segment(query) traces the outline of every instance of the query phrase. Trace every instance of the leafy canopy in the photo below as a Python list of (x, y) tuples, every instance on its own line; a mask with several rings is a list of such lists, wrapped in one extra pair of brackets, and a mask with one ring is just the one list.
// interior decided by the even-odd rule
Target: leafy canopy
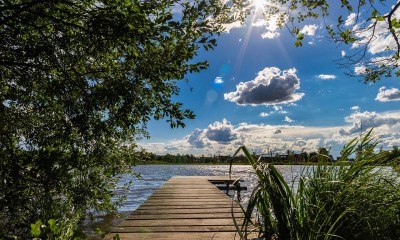
[[(228, 12), (230, 8), (216, 0), (197, 0), (190, 3), (174, 0), (114, 0), (94, 1), (62, 0), (58, 1), (40, 0), (0, 0), (0, 204), (0, 236), (27, 238), (31, 236), (47, 238), (71, 236), (78, 220), (88, 210), (114, 212), (118, 203), (112, 200), (117, 193), (116, 183), (120, 175), (129, 171), (139, 155), (132, 141), (141, 137), (147, 137), (146, 124), (149, 120), (166, 118), (171, 127), (184, 127), (184, 120), (194, 118), (193, 111), (182, 109), (182, 103), (171, 100), (172, 96), (179, 93), (177, 81), (184, 80), (187, 73), (200, 71), (208, 66), (208, 62), (196, 62), (192, 60), (200, 48), (212, 49), (216, 44), (215, 36), (222, 31), (221, 23), (234, 20)], [(181, 14), (173, 14), (178, 9)]]

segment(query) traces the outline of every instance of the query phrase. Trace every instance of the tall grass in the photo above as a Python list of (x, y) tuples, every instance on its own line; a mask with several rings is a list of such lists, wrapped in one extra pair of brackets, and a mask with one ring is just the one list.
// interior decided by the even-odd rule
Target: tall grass
[(368, 132), (362, 139), (355, 139), (348, 144), (343, 151), (342, 161), (346, 159), (351, 155), (357, 154), (354, 162), (350, 164), (344, 162), (330, 165), (322, 165), (306, 168), (299, 178), (296, 191), (286, 183), (281, 174), (273, 165), (254, 158), (244, 146), (238, 149), (235, 155), (242, 151), (253, 167), (255, 171), (258, 181), (244, 210), (245, 214), (245, 219), (242, 225), (237, 225), (237, 229), (241, 239), (247, 239), (250, 232), (258, 232), (261, 238), (270, 239), (295, 240), (316, 239), (400, 239), (400, 177), (397, 168), (392, 166), (399, 164), (399, 159), (388, 160), (386, 154), (373, 154), (377, 143)]

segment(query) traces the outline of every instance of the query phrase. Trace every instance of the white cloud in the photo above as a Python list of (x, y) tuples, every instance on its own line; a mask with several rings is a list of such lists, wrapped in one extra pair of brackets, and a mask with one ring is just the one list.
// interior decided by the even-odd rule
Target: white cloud
[(290, 123), (291, 123), (295, 121), (287, 116), (286, 115), (284, 121)]
[(350, 127), (340, 130), (340, 134), (345, 135), (353, 134), (357, 133), (361, 133), (361, 131), (365, 131), (371, 128), (376, 128), (381, 127), (385, 128), (391, 132), (399, 132), (395, 130), (395, 129), (400, 127), (400, 112), (396, 111), (397, 112), (391, 112), (381, 113), (365, 111), (366, 112), (354, 112), (349, 116), (345, 118), (345, 122), (353, 124)]
[(361, 122), (363, 134), (374, 126), (373, 135), (378, 137), (381, 143), (378, 147), (382, 146), (385, 149), (390, 149), (394, 146), (400, 146), (400, 111), (393, 111), (380, 113), (374, 112), (354, 112), (345, 118), (344, 122), (341, 126), (331, 127), (318, 127), (295, 125), (275, 125), (240, 123), (237, 125), (232, 125), (229, 121), (225, 119), (221, 122), (217, 121), (211, 124), (206, 129), (197, 129), (187, 136), (181, 139), (162, 143), (139, 143), (140, 146), (153, 152), (159, 154), (173, 153), (201, 155), (204, 154), (209, 156), (214, 154), (231, 155), (236, 151), (238, 147), (244, 145), (255, 149), (259, 149), (260, 153), (271, 151), (275, 154), (284, 153), (288, 150), (292, 150), (298, 153), (304, 148), (308, 152), (317, 151), (318, 147), (332, 147), (332, 156), (339, 156), (343, 146), (355, 138), (358, 138), (361, 131)]
[(224, 29), (225, 32), (229, 33), (232, 29), (236, 28), (240, 28), (246, 26), (239, 21), (236, 21), (238, 22), (234, 22), (229, 24), (224, 24), (222, 25)]
[(354, 25), (357, 19), (357, 14), (355, 13), (350, 13), (345, 22), (345, 26), (349, 26)]
[[(358, 40), (352, 44), (352, 48), (357, 48), (361, 46), (365, 46), (368, 45), (368, 52), (372, 54), (384, 53), (388, 49), (397, 49), (397, 44), (390, 31), (388, 27), (388, 23), (385, 21), (376, 21), (378, 22), (371, 21), (371, 24), (364, 26), (360, 24), (355, 26), (352, 30), (355, 31), (355, 36)], [(396, 10), (392, 16), (392, 19), (400, 19), (400, 10)], [(384, 64), (389, 65), (393, 65), (394, 63), (389, 61)], [(387, 15), (386, 13), (381, 15)]]
[(267, 105), (286, 104), (298, 101), (305, 95), (296, 91), (300, 89), (300, 80), (296, 74), (296, 69), (293, 68), (288, 70), (283, 71), (274, 67), (270, 68), (266, 68), (258, 73), (255, 79), (247, 82), (240, 82), (236, 87), (236, 91), (227, 93), (224, 94), (224, 99), (235, 103), (239, 105)]
[(215, 78), (214, 83), (217, 84), (222, 84), (224, 82), (222, 78), (223, 77), (219, 77), (219, 76)]
[(256, 27), (260, 27), (268, 25), (267, 24), (267, 23), (265, 19), (257, 19), (256, 21), (252, 23), (252, 26)]
[(341, 56), (344, 57), (346, 56), (346, 53), (343, 49), (341, 52)]
[[(270, 17), (269, 17), (268, 21), (262, 22), (256, 22), (257, 25), (263, 24), (265, 27), (266, 32), (261, 35), (262, 38), (265, 39), (271, 39), (276, 38), (280, 36), (279, 30), (280, 30), (279, 24), (283, 24), (286, 22), (288, 17), (285, 15), (281, 16), (278, 14)], [(284, 21), (282, 22), (280, 23), (280, 21)]]
[(270, 114), (265, 112), (261, 112), (259, 116), (264, 117), (266, 117), (270, 115)]
[(327, 80), (335, 79), (336, 77), (335, 75), (321, 74), (317, 76), (318, 79)]
[(354, 73), (355, 71), (355, 74), (359, 75), (367, 73), (366, 72), (366, 67), (364, 66), (355, 66)]
[(236, 134), (232, 132), (233, 128), (235, 128), (231, 124), (230, 122), (225, 119), (223, 119), (222, 123), (217, 121), (212, 124), (209, 125), (206, 131), (206, 136), (209, 140), (218, 142), (223, 143), (228, 143), (236, 139), (237, 139)]
[(272, 39), (276, 38), (280, 36), (280, 33), (278, 32), (266, 32), (262, 34), (261, 33), (261, 38), (264, 39)]
[(360, 109), (360, 107), (358, 106), (352, 106), (350, 109), (354, 111), (359, 111)]
[(315, 24), (311, 25), (306, 25), (301, 29), (300, 33), (303, 33), (305, 35), (314, 36), (316, 31), (318, 28), (319, 27)]
[(190, 134), (187, 139), (188, 143), (194, 147), (197, 148), (202, 148), (206, 146), (206, 143), (205, 143), (203, 134), (204, 130), (196, 129), (195, 130), (195, 131)]
[(377, 100), (381, 102), (396, 101), (400, 101), (400, 90), (396, 88), (392, 88), (388, 89), (385, 87), (381, 87), (379, 90), (379, 92), (375, 100)]
[[(282, 106), (274, 105), (273, 104), (273, 109), (277, 112), (281, 114), (284, 114), (289, 113), (285, 110), (284, 110)], [(292, 105), (295, 103), (291, 103), (288, 105)]]

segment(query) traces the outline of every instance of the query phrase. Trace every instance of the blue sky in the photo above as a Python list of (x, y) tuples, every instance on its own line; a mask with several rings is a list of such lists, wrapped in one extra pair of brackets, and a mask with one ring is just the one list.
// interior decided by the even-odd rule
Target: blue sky
[[(345, 143), (360, 135), (361, 131), (374, 127), (374, 135), (380, 138), (385, 149), (400, 145), (400, 81), (396, 77), (384, 79), (374, 84), (364, 84), (361, 78), (349, 77), (344, 73), (362, 71), (362, 66), (343, 69), (335, 62), (357, 49), (357, 45), (338, 46), (328, 39), (321, 20), (310, 21), (298, 26), (306, 36), (301, 47), (294, 47), (295, 39), (285, 30), (278, 30), (272, 22), (264, 22), (261, 15), (251, 16), (242, 26), (227, 26), (227, 31), (217, 38), (218, 45), (214, 51), (200, 51), (197, 60), (208, 60), (211, 66), (202, 72), (188, 75), (189, 84), (180, 81), (181, 94), (173, 99), (184, 103), (185, 108), (193, 110), (196, 115), (196, 120), (186, 120), (186, 129), (170, 129), (166, 121), (151, 121), (147, 127), (152, 138), (138, 143), (141, 147), (158, 154), (185, 154), (206, 155), (232, 155), (239, 146), (244, 145), (258, 153), (284, 153), (288, 149), (299, 153), (303, 149), (308, 152), (315, 151), (320, 147), (330, 148), (333, 155), (338, 156)], [(386, 32), (381, 31), (381, 38), (371, 44), (369, 54), (379, 54), (382, 46), (391, 44), (386, 36)], [(350, 14), (346, 19), (348, 26), (356, 27), (358, 23), (354, 22), (354, 14)], [(338, 19), (334, 13), (327, 21)]]

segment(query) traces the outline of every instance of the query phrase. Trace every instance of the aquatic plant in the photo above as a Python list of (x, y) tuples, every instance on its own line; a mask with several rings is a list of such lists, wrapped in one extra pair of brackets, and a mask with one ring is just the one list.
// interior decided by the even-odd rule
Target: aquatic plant
[[(374, 149), (378, 143), (371, 135), (371, 130), (363, 137), (355, 139), (346, 145), (342, 152), (342, 157), (337, 163), (321, 165), (305, 168), (298, 180), (296, 187), (290, 186), (284, 179), (279, 171), (272, 164), (265, 162), (261, 158), (257, 159), (243, 146), (238, 149), (235, 155), (242, 151), (255, 170), (258, 181), (249, 198), (247, 206), (242, 208), (245, 214), (244, 222), (236, 227), (241, 239), (248, 239), (251, 232), (258, 232), (260, 238), (269, 239), (361, 239), (400, 239), (400, 178), (399, 173), (394, 166), (398, 164), (398, 159), (389, 159), (386, 152), (375, 154)], [(356, 154), (356, 160), (350, 164), (343, 161)]]

